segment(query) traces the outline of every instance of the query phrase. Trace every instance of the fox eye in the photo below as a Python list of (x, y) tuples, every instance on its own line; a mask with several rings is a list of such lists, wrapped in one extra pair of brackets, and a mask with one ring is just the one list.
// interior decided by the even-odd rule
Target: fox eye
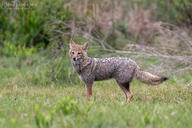
[(74, 54), (74, 52), (71, 53)]
[(78, 54), (82, 54), (80, 53), (78, 52)]

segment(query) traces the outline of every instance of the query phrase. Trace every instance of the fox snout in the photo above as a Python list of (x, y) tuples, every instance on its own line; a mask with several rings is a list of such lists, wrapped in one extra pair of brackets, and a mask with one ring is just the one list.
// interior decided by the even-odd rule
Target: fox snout
[(73, 61), (77, 61), (83, 58), (79, 58), (73, 57), (72, 59)]
[(73, 58), (73, 61), (76, 61), (77, 59), (78, 58)]

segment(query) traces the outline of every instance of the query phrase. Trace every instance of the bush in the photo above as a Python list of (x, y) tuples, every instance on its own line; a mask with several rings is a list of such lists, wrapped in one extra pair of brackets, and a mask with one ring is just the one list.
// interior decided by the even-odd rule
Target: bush
[[(66, 7), (64, 6), (67, 1), (68, 0), (56, 0), (58, 1), (50, 0), (45, 0), (39, 1), (35, 0), (37, 1), (31, 1), (33, 5), (26, 8), (25, 9), (13, 7), (0, 7), (0, 17), (1, 15), (0, 23), (2, 26), (0, 29), (0, 40), (4, 45), (7, 41), (8, 42), (14, 43), (16, 45), (20, 45), (28, 47), (34, 46), (39, 47), (46, 47), (51, 41), (57, 33), (54, 31), (59, 28), (61, 24), (57, 24), (58, 19), (61, 22), (71, 19), (72, 15), (71, 11)], [(25, 4), (28, 1), (24, 1)], [(22, 3), (17, 3), (20, 4), (24, 4)]]
[(24, 59), (25, 58), (28, 56), (32, 55), (32, 54), (37, 52), (37, 49), (33, 47), (29, 48), (28, 48), (24, 45), (25, 46), (18, 45), (20, 46), (17, 46), (10, 42), (5, 42), (4, 48), (0, 51), (2, 53), (0, 54), (8, 57), (10, 56), (14, 56), (16, 57), (18, 56)]
[[(0, 6), (0, 23), (2, 27), (0, 27), (0, 39), (1, 45), (7, 43), (5, 42), (10, 42), (16, 45), (20, 45), (28, 47), (34, 46), (39, 47), (47, 47), (49, 43), (58, 42), (64, 42), (70, 38), (69, 32), (71, 32), (71, 26), (67, 26), (73, 21), (75, 21), (75, 26), (77, 23), (78, 30), (83, 31), (89, 31), (93, 36), (106, 35), (109, 33), (107, 40), (108, 43), (112, 42), (111, 46), (112, 45), (115, 49), (117, 47), (115, 43), (112, 43), (117, 40), (115, 39), (120, 37), (119, 33), (118, 35), (114, 34), (115, 33), (110, 34), (111, 29), (115, 29), (122, 33), (127, 39), (132, 38), (128, 36), (127, 25), (121, 23), (127, 23), (126, 18), (130, 19), (128, 13), (124, 14), (126, 12), (134, 12), (134, 6), (140, 9), (144, 7), (150, 9), (150, 5), (155, 5), (155, 11), (153, 11), (154, 15), (153, 14), (154, 21), (164, 21), (174, 23), (183, 23), (183, 22), (192, 24), (192, 4), (191, 0), (171, 0), (168, 2), (165, 0), (147, 0), (149, 1), (143, 0), (136, 1), (132, 0), (127, 2), (123, 0), (120, 0), (118, 3), (114, 2), (114, 15), (120, 14), (120, 16), (114, 18), (114, 24), (110, 27), (109, 23), (112, 17), (111, 14), (112, 9), (111, 1), (106, 1), (106, 3), (100, 7), (100, 4), (95, 1), (81, 2), (74, 0), (71, 1), (67, 0), (41, 0), (43, 1), (33, 0), (35, 1), (30, 1), (32, 5), (24, 9), (12, 7)], [(92, 5), (98, 6), (98, 11), (102, 14), (95, 15), (98, 17), (94, 17), (94, 9)], [(125, 3), (129, 4), (127, 8), (123, 8), (124, 4)], [(23, 3), (27, 3), (27, 1), (22, 1)], [(13, 3), (10, 0), (9, 3)], [(79, 24), (78, 21), (82, 21)]]
[(157, 14), (156, 18), (162, 21), (164, 21), (174, 23), (183, 23), (183, 22), (185, 23), (192, 24), (192, 1), (190, 0), (170, 0), (169, 2), (165, 0), (155, 0), (155, 4), (157, 5), (158, 13), (157, 11), (158, 15)]

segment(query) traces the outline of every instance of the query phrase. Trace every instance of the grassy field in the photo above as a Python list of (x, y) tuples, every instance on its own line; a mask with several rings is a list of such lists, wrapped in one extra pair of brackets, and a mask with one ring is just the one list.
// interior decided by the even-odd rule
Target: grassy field
[[(138, 128), (148, 127), (167, 128), (185, 128), (192, 127), (192, 38), (192, 0), (155, 0), (106, 0), (102, 1), (94, 0), (1, 0), (0, 3), (0, 107), (0, 128), (125, 128), (129, 127)], [(131, 83), (131, 90), (133, 93), (133, 99), (130, 104), (125, 104), (125, 97), (123, 92), (118, 86), (114, 80), (103, 81), (95, 83), (94, 88), (94, 98), (89, 101), (86, 100), (86, 91), (84, 86), (77, 75), (72, 68), (69, 56), (69, 44), (71, 38), (78, 44), (90, 43), (87, 52), (90, 57), (128, 57), (136, 61), (140, 68), (160, 76), (167, 76), (169, 80), (157, 86), (149, 86), (135, 80)]]
[[(83, 86), (65, 87), (47, 87), (49, 88), (41, 87), (20, 87), (16, 88), (8, 87), (1, 88), (1, 93), (0, 98), (1, 102), (0, 107), (0, 125), (2, 128), (9, 127), (19, 127), (17, 128), (26, 127), (30, 127), (28, 128), (36, 127), (35, 117), (36, 113), (34, 108), (38, 106), (40, 114), (45, 114), (47, 117), (52, 109), (56, 109), (56, 113), (53, 118), (53, 124), (50, 126), (55, 128), (62, 127), (67, 127), (65, 128), (74, 127), (104, 127), (102, 128), (111, 127), (157, 127), (191, 127), (192, 117), (190, 113), (192, 113), (192, 107), (191, 109), (192, 99), (192, 90), (188, 88), (164, 85), (152, 87), (146, 86), (132, 86), (132, 90), (134, 93), (134, 97), (133, 101), (129, 104), (124, 104), (124, 96), (122, 92), (116, 85), (104, 83), (103, 86), (96, 85), (94, 89), (94, 93), (95, 97), (94, 100), (88, 102), (85, 98), (85, 90)], [(59, 102), (62, 102), (63, 97), (70, 97), (69, 102), (74, 100), (76, 105), (78, 109), (77, 113), (73, 108), (69, 113), (62, 113), (62, 109), (56, 108), (59, 106)]]
[[(1, 79), (0, 84), (0, 127), (5, 128), (41, 128), (58, 128), (62, 127), (69, 128), (89, 128), (91, 127), (96, 128), (100, 127), (105, 128), (146, 127), (175, 127), (191, 127), (192, 117), (191, 112), (192, 114), (192, 88), (185, 85), (191, 80), (192, 72), (186, 73), (182, 78), (170, 76), (170, 80), (158, 86), (150, 86), (142, 84), (135, 80), (132, 82), (131, 89), (134, 95), (133, 101), (129, 104), (124, 103), (125, 99), (124, 94), (116, 84), (114, 80), (110, 80), (102, 82), (95, 83), (94, 90), (94, 99), (87, 101), (85, 97), (86, 93), (83, 83), (75, 84), (70, 84), (62, 83), (52, 86), (51, 82), (46, 86), (40, 82), (45, 78), (40, 78), (39, 82), (36, 77), (34, 78), (30, 75), (35, 75), (34, 72), (38, 73), (39, 67), (35, 67), (36, 65), (31, 66), (29, 60), (26, 59), (22, 68), (17, 68), (16, 59), (14, 58), (6, 58), (2, 57), (0, 60), (0, 75)], [(174, 81), (177, 78), (180, 84)]]

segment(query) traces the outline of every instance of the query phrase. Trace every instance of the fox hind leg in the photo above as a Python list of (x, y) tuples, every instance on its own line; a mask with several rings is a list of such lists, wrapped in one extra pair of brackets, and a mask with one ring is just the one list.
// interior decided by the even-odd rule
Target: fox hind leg
[(125, 83), (119, 83), (120, 88), (122, 89), (125, 94), (126, 98), (126, 103), (129, 103), (133, 97), (133, 95), (131, 91), (130, 90), (130, 86), (129, 82)]

